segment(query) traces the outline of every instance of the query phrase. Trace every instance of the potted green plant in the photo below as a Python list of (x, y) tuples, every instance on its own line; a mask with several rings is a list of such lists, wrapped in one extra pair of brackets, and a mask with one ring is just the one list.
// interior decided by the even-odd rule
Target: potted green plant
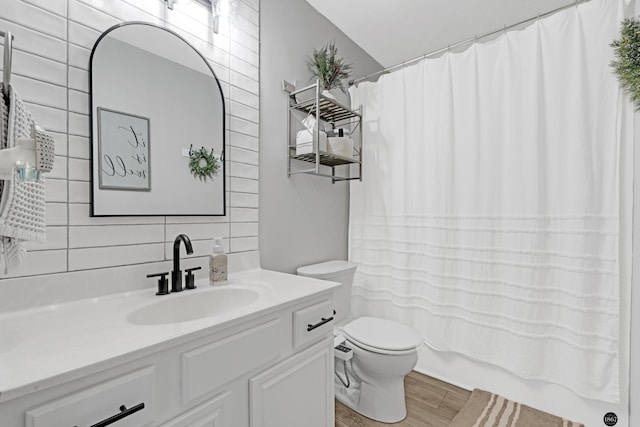
[(614, 49), (614, 53), (616, 58), (611, 64), (622, 86), (630, 95), (636, 107), (636, 111), (640, 111), (640, 57), (638, 54), (640, 51), (640, 20), (631, 18), (627, 18), (622, 21), (622, 26), (620, 34), (620, 38), (612, 42), (611, 45)]
[(312, 73), (314, 77), (318, 79), (324, 91), (323, 94), (335, 99), (329, 92), (331, 89), (338, 88), (346, 93), (346, 89), (344, 85), (344, 80), (349, 78), (352, 68), (352, 64), (346, 64), (343, 58), (338, 57), (338, 50), (333, 41), (319, 49), (314, 49), (312, 56), (308, 58), (307, 63), (309, 69)]

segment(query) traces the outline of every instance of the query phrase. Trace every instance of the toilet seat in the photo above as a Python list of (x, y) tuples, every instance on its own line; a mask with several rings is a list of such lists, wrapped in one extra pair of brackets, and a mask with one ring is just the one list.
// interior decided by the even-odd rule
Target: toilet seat
[(358, 347), (375, 353), (393, 355), (401, 355), (415, 352), (422, 342), (422, 337), (413, 329), (398, 322), (380, 318), (366, 317), (361, 317), (349, 323), (342, 328), (342, 332), (348, 340)]
[(351, 338), (347, 338), (348, 343), (352, 344), (364, 350), (374, 353), (385, 355), (399, 355), (397, 356), (409, 354), (416, 352), (416, 347), (408, 350), (386, 350), (368, 346), (355, 340)]

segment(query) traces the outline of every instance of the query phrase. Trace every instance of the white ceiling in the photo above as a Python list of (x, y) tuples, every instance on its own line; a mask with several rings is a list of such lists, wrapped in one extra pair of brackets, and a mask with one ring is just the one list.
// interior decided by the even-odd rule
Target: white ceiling
[(307, 0), (312, 6), (332, 22), (350, 38), (383, 66), (388, 67), (458, 42), (508, 26), (571, 3), (572, 0), (375, 0)]

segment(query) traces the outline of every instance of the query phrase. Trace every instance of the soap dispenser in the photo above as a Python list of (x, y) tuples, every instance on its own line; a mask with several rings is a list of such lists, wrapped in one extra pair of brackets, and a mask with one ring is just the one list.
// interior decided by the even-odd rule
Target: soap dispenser
[(210, 284), (218, 284), (225, 283), (227, 279), (227, 256), (224, 252), (224, 249), (222, 245), (222, 238), (216, 237), (214, 240), (213, 254), (210, 257)]

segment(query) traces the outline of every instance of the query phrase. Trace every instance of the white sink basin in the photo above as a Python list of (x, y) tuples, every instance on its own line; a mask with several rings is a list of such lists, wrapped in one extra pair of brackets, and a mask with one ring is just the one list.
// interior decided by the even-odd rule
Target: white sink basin
[(258, 300), (260, 294), (259, 290), (248, 288), (221, 287), (200, 291), (184, 291), (179, 294), (172, 294), (165, 296), (158, 296), (158, 301), (134, 311), (126, 318), (130, 323), (140, 325), (154, 325), (190, 321), (217, 315), (244, 307)]

